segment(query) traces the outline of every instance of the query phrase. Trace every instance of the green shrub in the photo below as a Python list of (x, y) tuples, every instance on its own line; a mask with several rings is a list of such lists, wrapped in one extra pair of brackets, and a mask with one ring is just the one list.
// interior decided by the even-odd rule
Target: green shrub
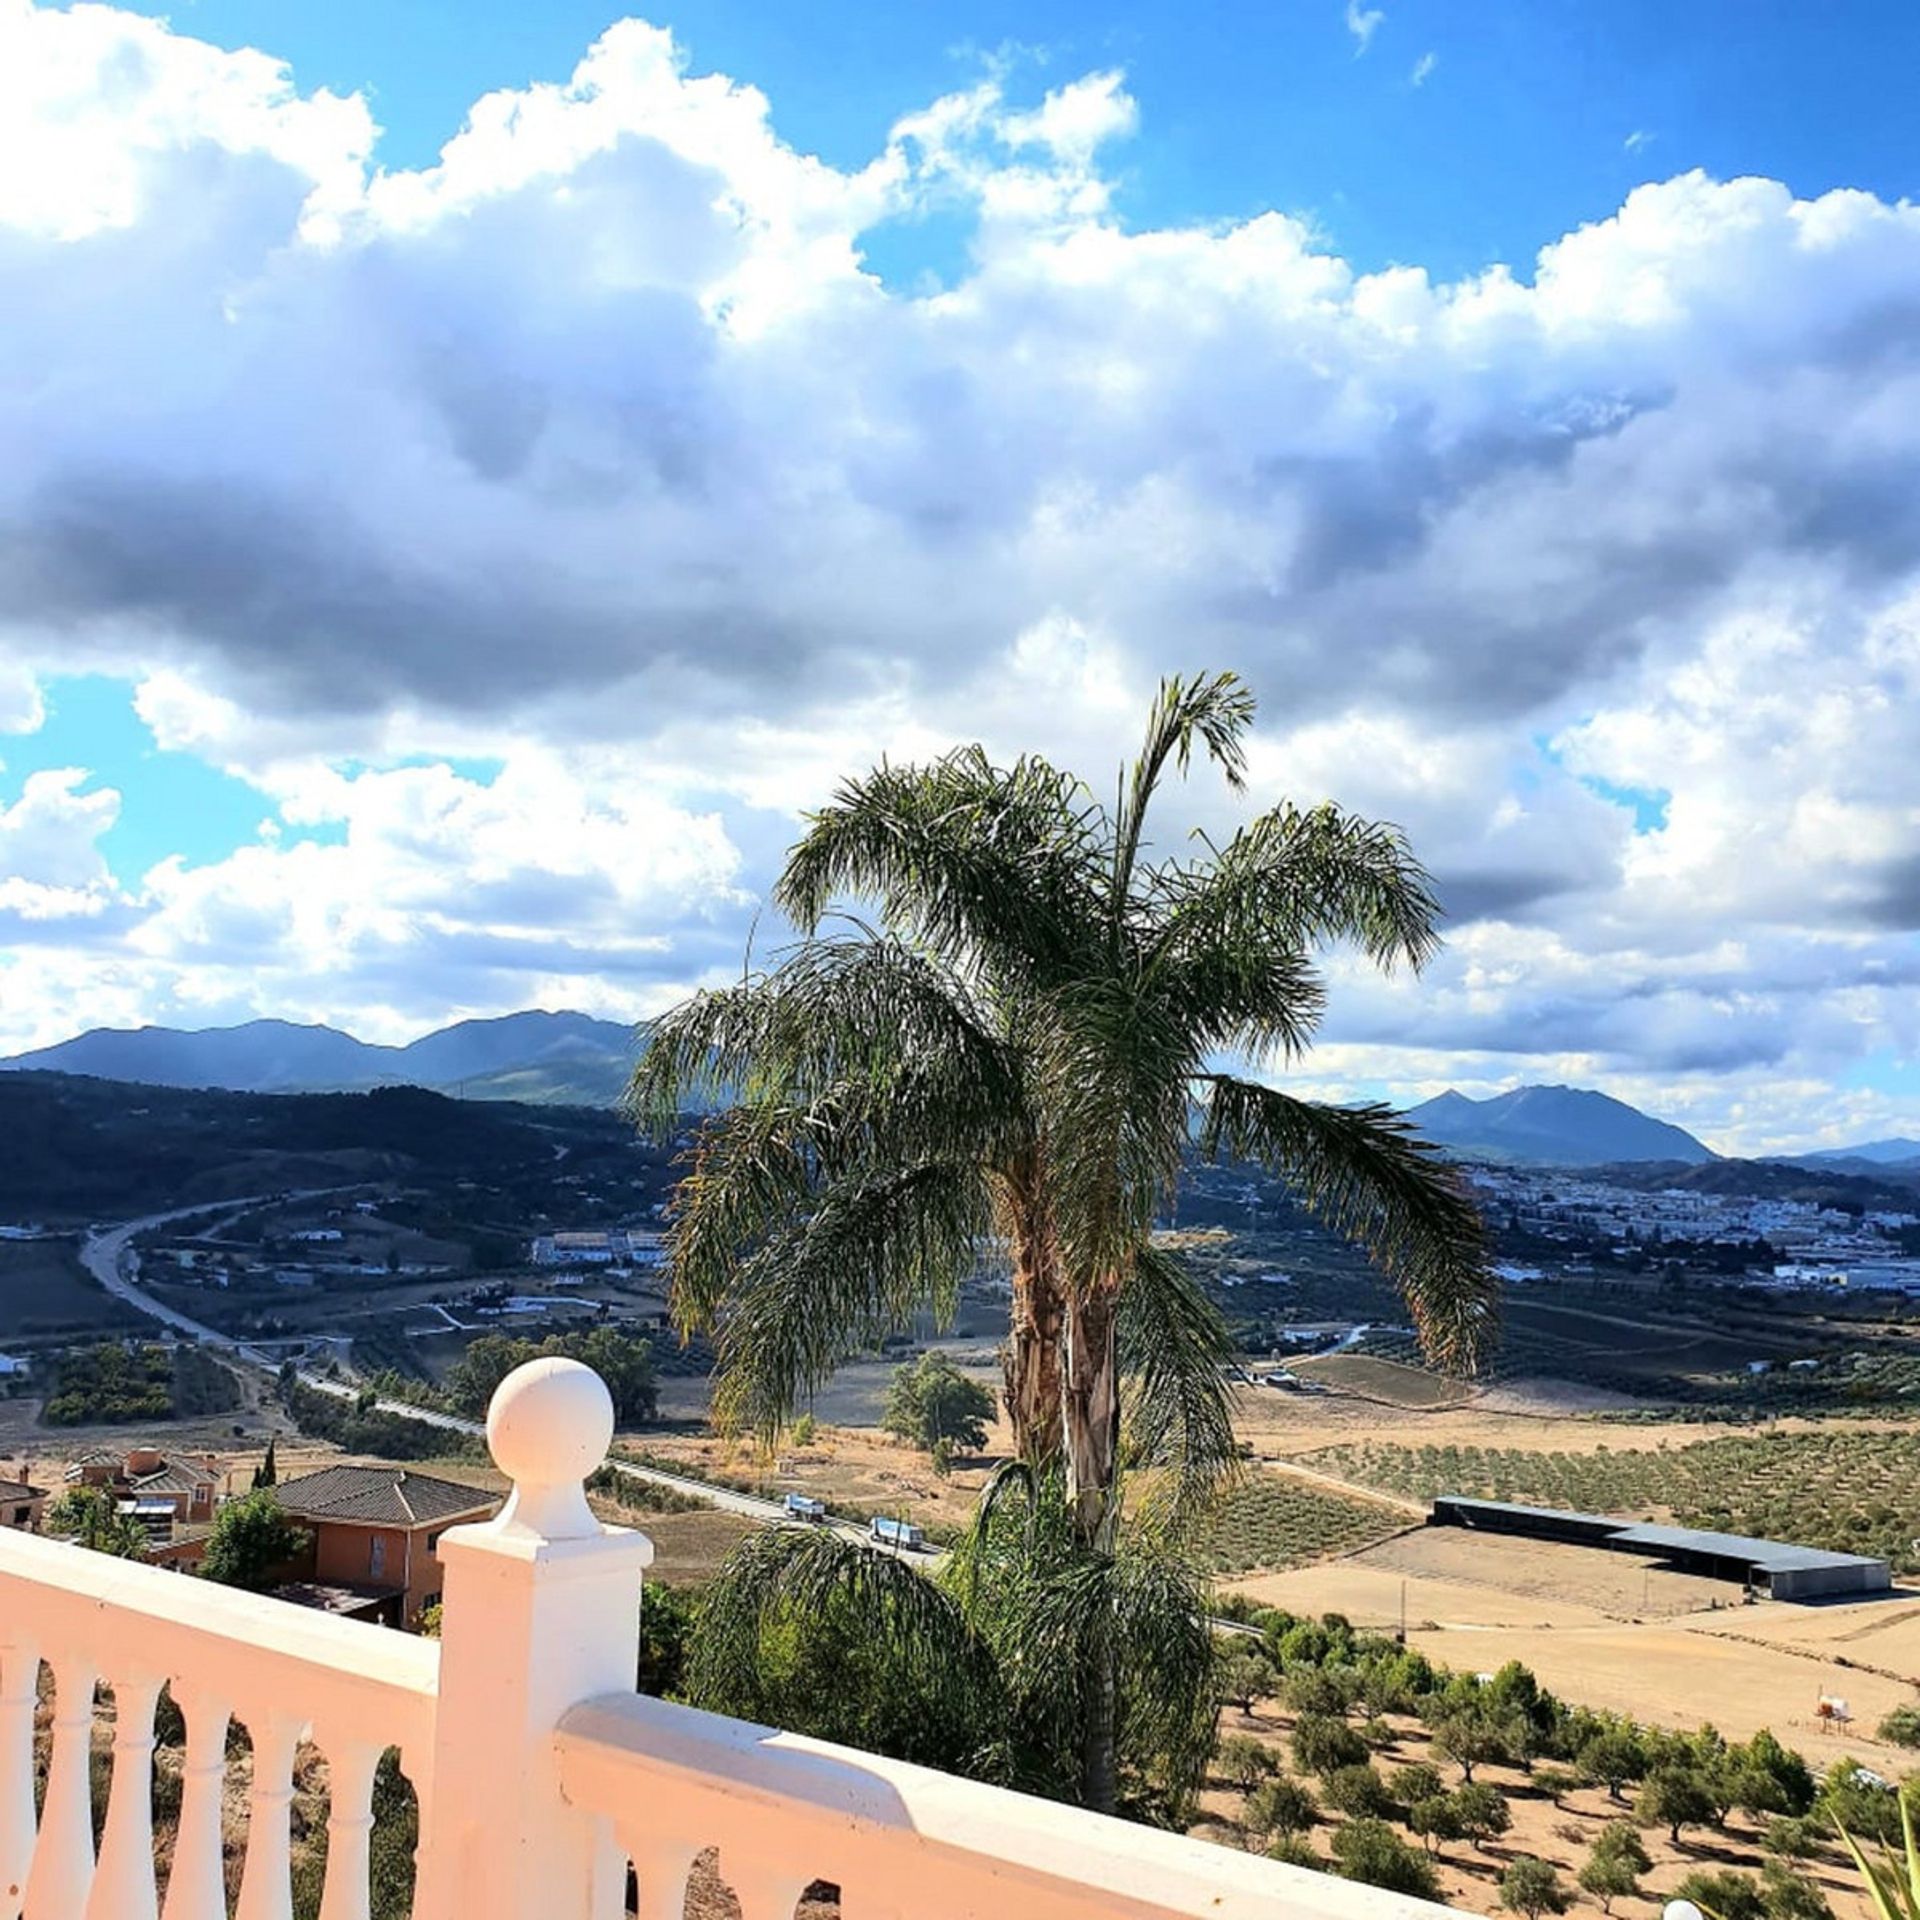
[(1499, 1885), (1500, 1904), (1505, 1909), (1525, 1916), (1525, 1920), (1538, 1920), (1542, 1914), (1563, 1914), (1571, 1903), (1570, 1895), (1549, 1863), (1534, 1856), (1523, 1854), (1515, 1857), (1502, 1873)]
[(1296, 1721), (1291, 1738), (1295, 1763), (1302, 1771), (1325, 1777), (1341, 1768), (1363, 1764), (1370, 1758), (1364, 1741), (1345, 1722), (1322, 1715), (1305, 1714)]
[(1418, 1898), (1433, 1900), (1439, 1897), (1438, 1879), (1429, 1861), (1406, 1844), (1383, 1819), (1363, 1818), (1350, 1821), (1336, 1832), (1331, 1846), (1336, 1870), (1342, 1877)]
[(1717, 1920), (1767, 1920), (1767, 1905), (1760, 1882), (1753, 1875), (1724, 1869), (1691, 1871), (1676, 1884), (1671, 1898), (1689, 1901)]
[(1318, 1807), (1312, 1792), (1300, 1782), (1281, 1775), (1263, 1782), (1249, 1796), (1244, 1810), (1243, 1823), (1250, 1831), (1260, 1835), (1302, 1833), (1311, 1828), (1319, 1817)]
[(1350, 1817), (1388, 1818), (1398, 1812), (1398, 1805), (1376, 1768), (1370, 1763), (1344, 1766), (1333, 1770), (1326, 1778), (1324, 1792), (1328, 1805)]
[(1881, 1741), (1907, 1748), (1920, 1748), (1920, 1705), (1904, 1704), (1892, 1710), (1880, 1721), (1876, 1735)]
[(1277, 1771), (1278, 1761), (1272, 1749), (1264, 1742), (1249, 1734), (1232, 1734), (1222, 1740), (1216, 1752), (1214, 1770), (1223, 1781), (1244, 1791), (1252, 1789)]

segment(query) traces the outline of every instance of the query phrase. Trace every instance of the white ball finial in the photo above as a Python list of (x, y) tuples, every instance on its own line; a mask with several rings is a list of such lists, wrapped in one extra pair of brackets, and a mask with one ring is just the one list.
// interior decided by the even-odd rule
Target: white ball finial
[(1702, 1909), (1693, 1902), (1685, 1899), (1674, 1899), (1665, 1903), (1662, 1912), (1662, 1920), (1706, 1920)]
[(502, 1529), (557, 1539), (595, 1537), (602, 1531), (587, 1505), (582, 1483), (605, 1459), (614, 1429), (614, 1408), (606, 1385), (594, 1370), (569, 1358), (549, 1357), (522, 1364), (500, 1383), (489, 1406), (486, 1437), (495, 1463), (514, 1482), (514, 1493), (500, 1519)]

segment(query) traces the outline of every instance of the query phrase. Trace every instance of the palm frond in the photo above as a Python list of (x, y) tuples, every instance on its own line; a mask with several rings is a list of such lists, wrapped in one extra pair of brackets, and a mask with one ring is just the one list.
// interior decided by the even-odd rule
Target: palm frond
[(1916, 1839), (1913, 1812), (1906, 1792), (1899, 1793), (1903, 1845), (1899, 1851), (1883, 1846), (1880, 1859), (1870, 1856), (1844, 1822), (1834, 1821), (1841, 1839), (1860, 1874), (1877, 1920), (1920, 1920), (1920, 1839)]
[(986, 1647), (950, 1594), (912, 1565), (826, 1528), (774, 1528), (751, 1534), (728, 1558), (703, 1594), (692, 1640), (686, 1686), (692, 1703), (737, 1716), (771, 1718), (813, 1732), (989, 1779), (1005, 1777), (1002, 1689)]
[(1180, 1806), (1199, 1782), (1213, 1738), (1212, 1656), (1201, 1583), (1184, 1561), (1153, 1533), (1124, 1529), (1112, 1554), (1089, 1553), (1077, 1544), (1063, 1477), (1024, 1469), (999, 1475), (940, 1576), (998, 1662), (1006, 1688), (1017, 1777), (1032, 1790), (1059, 1794), (1077, 1791), (1090, 1693), (1103, 1666), (1113, 1674), (1118, 1692), (1115, 1732), (1121, 1764), (1136, 1786), (1152, 1778), (1164, 1805)]
[(888, 1094), (909, 1076), (924, 1085), (941, 1084), (943, 1105), (1010, 1112), (1020, 1100), (1019, 1066), (967, 985), (932, 957), (885, 936), (817, 937), (795, 948), (774, 968), (726, 989), (700, 992), (651, 1023), (624, 1101), (626, 1111), (654, 1138), (670, 1137), (688, 1109), (736, 1101), (805, 1103), (835, 1088)]
[(1127, 974), (1107, 971), (1089, 975), (1046, 997), (1034, 1021), (1033, 1102), (1046, 1146), (1051, 1199), (1070, 1292), (1125, 1269), (1177, 1179), (1187, 1131), (1190, 1077), (1202, 1062), (1191, 1029), (1165, 997), (1144, 993)]
[(1197, 1516), (1223, 1491), (1239, 1469), (1226, 1367), (1232, 1359), (1232, 1344), (1223, 1318), (1175, 1254), (1150, 1244), (1139, 1252), (1122, 1302), (1119, 1332), (1120, 1362), (1127, 1379), (1127, 1427), (1132, 1450), (1142, 1465), (1162, 1469), (1172, 1493), (1170, 1518), (1177, 1527)]
[(1252, 1161), (1290, 1183), (1309, 1210), (1331, 1228), (1361, 1245), (1395, 1284), (1409, 1308), (1424, 1351), (1434, 1363), (1460, 1372), (1473, 1369), (1495, 1330), (1498, 1288), (1486, 1262), (1483, 1224), (1478, 1210), (1439, 1156), (1391, 1109), (1376, 1104), (1341, 1109), (1309, 1102), (1224, 1074), (1206, 1080), (1200, 1145), (1208, 1157)]
[(1164, 870), (1158, 875), (1163, 908), (1159, 950), (1178, 956), (1223, 945), (1237, 949), (1275, 948), (1296, 952), (1318, 943), (1350, 941), (1383, 967), (1401, 961), (1420, 968), (1438, 951), (1440, 910), (1429, 876), (1396, 826), (1357, 817), (1330, 803), (1304, 810), (1284, 802), (1234, 834), (1208, 864)]
[(831, 804), (812, 816), (800, 842), (791, 850), (775, 891), (776, 902), (804, 931), (813, 931), (836, 900), (874, 900), (886, 927), (967, 972), (1015, 986), (1069, 970), (1097, 922), (1097, 817), (1077, 781), (1034, 756), (1001, 770), (975, 744), (922, 767), (883, 766), (843, 786)]
[(1256, 699), (1235, 673), (1224, 672), (1187, 679), (1176, 675), (1162, 679), (1149, 718), (1142, 750), (1124, 780), (1114, 827), (1109, 906), (1111, 921), (1117, 929), (1131, 902), (1133, 879), (1150, 806), (1169, 759), (1186, 774), (1196, 735), (1234, 792), (1242, 791), (1245, 781), (1244, 737), (1256, 712)]
[(820, 1190), (811, 1211), (791, 1219), (736, 1264), (727, 1279), (714, 1316), (716, 1354), (712, 1416), (723, 1429), (772, 1436), (792, 1417), (800, 1401), (823, 1386), (838, 1366), (857, 1353), (871, 1350), (925, 1309), (943, 1324), (951, 1321), (961, 1281), (974, 1266), (978, 1241), (991, 1225), (991, 1201), (976, 1167), (920, 1163), (838, 1179)]

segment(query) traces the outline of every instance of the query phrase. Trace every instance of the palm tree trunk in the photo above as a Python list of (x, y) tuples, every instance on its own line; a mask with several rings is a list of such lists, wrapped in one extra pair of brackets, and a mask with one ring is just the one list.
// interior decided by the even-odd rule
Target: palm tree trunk
[(1012, 1172), (1002, 1193), (1003, 1217), (1012, 1259), (1010, 1329), (1002, 1355), (1006, 1407), (1018, 1457), (1037, 1470), (1059, 1461), (1062, 1445), (1062, 1345), (1064, 1305), (1057, 1246), (1034, 1159), (1030, 1155)]
[[(1118, 1454), (1120, 1430), (1120, 1393), (1117, 1352), (1118, 1287), (1106, 1286), (1066, 1302), (1062, 1422), (1069, 1506), (1076, 1541), (1084, 1552), (1110, 1553), (1118, 1517)], [(1117, 1799), (1117, 1679), (1113, 1641), (1104, 1618), (1088, 1622), (1085, 1720), (1082, 1728), (1081, 1795), (1084, 1804), (1100, 1812), (1114, 1812)]]
[(1120, 1387), (1117, 1352), (1118, 1286), (1103, 1285), (1066, 1302), (1062, 1404), (1062, 1436), (1067, 1472), (1067, 1489), (1076, 1537), (1082, 1546), (1104, 1552), (1109, 1548), (1117, 1515), (1116, 1497), (1120, 1427)]
[(1082, 1732), (1081, 1787), (1083, 1804), (1098, 1812), (1114, 1814), (1117, 1804), (1117, 1680), (1114, 1646), (1102, 1623), (1097, 1623), (1090, 1639), (1087, 1709)]
[(1004, 1398), (1018, 1457), (1037, 1469), (1058, 1460), (1062, 1445), (1061, 1337), (1064, 1311), (1055, 1267), (1045, 1244), (1016, 1235), (1013, 1247), (1012, 1303), (1009, 1336), (1003, 1352)]

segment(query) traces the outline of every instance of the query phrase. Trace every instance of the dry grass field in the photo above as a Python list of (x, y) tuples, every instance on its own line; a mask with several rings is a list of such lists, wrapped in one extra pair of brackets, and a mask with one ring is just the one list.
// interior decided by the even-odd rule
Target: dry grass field
[[(1872, 1737), (1882, 1715), (1920, 1696), (1920, 1590), (1902, 1589), (1893, 1598), (1816, 1606), (1766, 1602), (1743, 1606), (1733, 1585), (1652, 1567), (1634, 1557), (1572, 1546), (1437, 1529), (1407, 1533), (1355, 1555), (1231, 1583), (1233, 1590), (1297, 1614), (1343, 1613), (1359, 1628), (1395, 1629), (1405, 1615), (1411, 1644), (1455, 1670), (1490, 1671), (1517, 1658), (1554, 1692), (1573, 1702), (1627, 1713), (1648, 1723), (1684, 1730), (1708, 1723), (1739, 1739), (1766, 1727), (1816, 1761), (1852, 1752), (1893, 1776), (1908, 1772), (1913, 1757)], [(1843, 1740), (1824, 1729), (1814, 1710), (1822, 1693), (1848, 1699), (1855, 1723)]]
[(990, 1433), (988, 1454), (958, 1460), (950, 1477), (936, 1476), (929, 1456), (871, 1428), (820, 1426), (806, 1447), (784, 1446), (773, 1454), (701, 1433), (634, 1436), (648, 1459), (740, 1485), (744, 1489), (799, 1490), (847, 1506), (884, 1511), (926, 1525), (959, 1526), (971, 1518), (979, 1494), (1004, 1452), (1004, 1437)]

